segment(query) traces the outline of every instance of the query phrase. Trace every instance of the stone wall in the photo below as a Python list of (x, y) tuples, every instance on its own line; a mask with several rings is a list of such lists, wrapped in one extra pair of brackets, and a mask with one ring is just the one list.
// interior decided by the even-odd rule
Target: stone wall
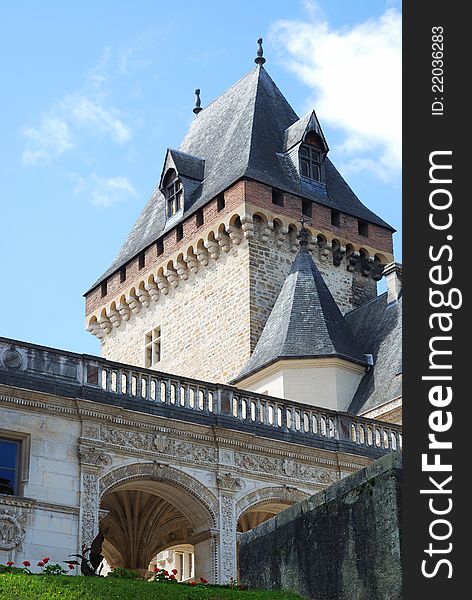
[(167, 296), (162, 295), (157, 303), (153, 302), (128, 321), (122, 321), (119, 328), (115, 328), (103, 339), (101, 353), (103, 358), (144, 367), (144, 349), (145, 335), (156, 327), (161, 327), (161, 361), (153, 366), (161, 371), (214, 382), (227, 382), (238, 374), (250, 355), (249, 326), (248, 244), (244, 242), (221, 255), (217, 260), (211, 259), (206, 267), (195, 274), (189, 274), (189, 278), (171, 290)]
[(401, 559), (400, 504), (401, 456), (390, 454), (314, 496), (295, 505), (241, 536), (239, 564), (242, 582), (253, 588), (281, 588), (298, 592), (303, 596), (315, 600), (396, 600), (401, 598)]

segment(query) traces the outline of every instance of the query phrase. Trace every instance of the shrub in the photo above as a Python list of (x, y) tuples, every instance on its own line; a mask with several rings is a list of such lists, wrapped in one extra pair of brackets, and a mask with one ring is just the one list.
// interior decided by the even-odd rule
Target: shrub
[(110, 577), (126, 579), (138, 579), (142, 577), (138, 572), (124, 568), (120, 567), (115, 567), (108, 573), (107, 577)]

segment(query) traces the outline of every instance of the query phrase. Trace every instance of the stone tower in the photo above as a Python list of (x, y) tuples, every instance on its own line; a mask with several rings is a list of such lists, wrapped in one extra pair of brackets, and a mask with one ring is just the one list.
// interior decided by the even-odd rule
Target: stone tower
[(327, 157), (329, 149), (314, 111), (299, 119), (266, 71), (259, 55), (256, 67), (204, 109), (195, 108), (195, 118), (179, 149), (167, 149), (160, 181), (112, 265), (86, 293), (86, 328), (101, 340), (102, 355), (108, 359), (203, 380), (226, 382), (235, 379), (249, 360), (298, 251), (297, 233), (302, 220), (310, 234), (308, 249), (342, 314), (376, 296), (376, 284), (386, 263), (392, 262), (392, 228), (362, 204)]

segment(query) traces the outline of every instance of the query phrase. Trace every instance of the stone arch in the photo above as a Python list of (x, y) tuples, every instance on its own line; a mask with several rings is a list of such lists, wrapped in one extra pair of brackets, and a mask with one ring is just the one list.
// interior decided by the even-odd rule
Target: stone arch
[(216, 526), (218, 522), (218, 499), (197, 480), (189, 475), (170, 466), (156, 463), (133, 463), (113, 470), (104, 475), (99, 482), (99, 499), (101, 500), (105, 494), (117, 488), (132, 482), (143, 481), (147, 481), (164, 482), (174, 486), (182, 488), (189, 493), (205, 506), (211, 518), (210, 526)]
[(268, 487), (256, 490), (245, 495), (237, 501), (235, 511), (236, 517), (237, 522), (244, 513), (261, 505), (277, 502), (284, 504), (293, 504), (307, 498), (311, 495), (294, 487), (282, 486), (277, 487)]

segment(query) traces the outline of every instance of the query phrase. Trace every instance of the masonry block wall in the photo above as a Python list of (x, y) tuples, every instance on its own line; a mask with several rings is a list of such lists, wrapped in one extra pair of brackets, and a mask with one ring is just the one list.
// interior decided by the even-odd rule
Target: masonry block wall
[(252, 588), (283, 589), (294, 591), (306, 598), (317, 600), (400, 600), (401, 594), (401, 457), (392, 454), (384, 457), (361, 471), (350, 476), (314, 496), (295, 505), (241, 536), (239, 560), (241, 581)]

